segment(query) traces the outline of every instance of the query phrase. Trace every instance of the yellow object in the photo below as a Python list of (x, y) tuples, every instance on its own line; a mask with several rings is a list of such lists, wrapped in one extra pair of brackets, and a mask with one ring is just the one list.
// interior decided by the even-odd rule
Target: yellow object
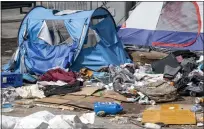
[(81, 75), (85, 77), (89, 77), (88, 78), (92, 77), (93, 73), (94, 72), (86, 68), (82, 68), (80, 71)]
[(156, 123), (173, 124), (196, 124), (196, 120), (195, 113), (194, 113), (189, 110), (187, 110), (179, 109), (179, 105), (177, 104), (164, 104), (166, 105), (161, 105), (161, 109), (159, 110), (145, 110), (143, 113), (142, 123)]

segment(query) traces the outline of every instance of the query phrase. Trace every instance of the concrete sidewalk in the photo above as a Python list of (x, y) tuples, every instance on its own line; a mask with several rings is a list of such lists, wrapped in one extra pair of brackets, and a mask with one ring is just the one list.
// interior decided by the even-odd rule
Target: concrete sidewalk
[[(2, 31), (1, 29), (2, 35), (1, 35), (2, 37), (0, 38), (16, 38), (17, 36), (18, 30), (21, 22), (25, 15), (26, 14), (20, 14), (20, 9), (7, 9), (5, 10), (1, 10), (2, 18), (1, 16), (2, 29), (1, 27)], [(26, 8), (23, 10), (28, 11), (31, 9)]]

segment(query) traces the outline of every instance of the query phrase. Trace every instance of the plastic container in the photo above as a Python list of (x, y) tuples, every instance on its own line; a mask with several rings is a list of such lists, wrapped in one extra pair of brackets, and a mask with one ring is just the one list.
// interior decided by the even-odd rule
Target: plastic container
[(6, 88), (10, 86), (15, 87), (19, 87), (23, 85), (23, 79), (22, 74), (13, 73), (7, 72), (2, 72), (1, 75), (1, 88)]
[(121, 112), (122, 110), (123, 112), (123, 108), (120, 104), (113, 102), (97, 102), (95, 103), (94, 104), (94, 112), (97, 114), (102, 111), (107, 115), (115, 115)]

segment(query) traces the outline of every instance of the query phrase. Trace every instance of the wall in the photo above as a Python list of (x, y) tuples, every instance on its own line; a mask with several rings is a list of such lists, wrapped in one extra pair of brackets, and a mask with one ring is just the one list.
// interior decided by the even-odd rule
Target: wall
[(114, 2), (106, 1), (107, 2), (97, 1), (90, 2), (86, 1), (74, 2), (73, 1), (67, 2), (53, 2), (49, 1), (51, 2), (41, 2), (42, 5), (49, 8), (52, 8), (60, 10), (67, 10), (65, 9), (74, 10), (87, 10), (96, 9), (96, 8), (101, 6), (104, 4), (106, 6), (103, 6), (109, 10), (113, 16), (115, 20), (116, 24), (121, 24), (127, 19), (128, 13), (131, 8), (134, 4), (135, 3), (130, 1), (126, 2), (121, 2), (123, 1), (118, 2)]

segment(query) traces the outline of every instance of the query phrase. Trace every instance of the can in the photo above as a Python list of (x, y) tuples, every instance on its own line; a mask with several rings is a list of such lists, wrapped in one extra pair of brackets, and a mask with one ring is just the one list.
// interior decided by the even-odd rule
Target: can
[(204, 98), (197, 97), (196, 96), (195, 101), (196, 104), (203, 103), (204, 103)]

